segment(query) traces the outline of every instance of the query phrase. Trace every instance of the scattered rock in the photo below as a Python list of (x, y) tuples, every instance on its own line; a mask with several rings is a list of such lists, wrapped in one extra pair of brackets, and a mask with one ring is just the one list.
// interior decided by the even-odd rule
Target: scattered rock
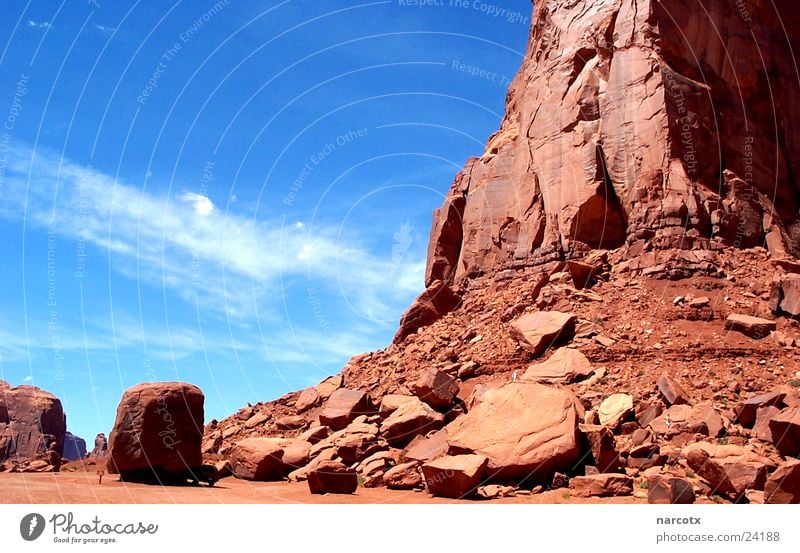
[(629, 394), (619, 393), (610, 396), (601, 403), (598, 410), (599, 421), (601, 425), (615, 428), (626, 418), (632, 414), (633, 410), (633, 399)]
[(648, 483), (647, 498), (649, 504), (691, 504), (695, 502), (696, 498), (693, 487), (690, 481), (670, 475), (658, 474), (647, 478)]
[(792, 459), (782, 464), (771, 474), (766, 483), (764, 488), (765, 494), (764, 502), (771, 504), (796, 504), (800, 503), (800, 460)]
[(762, 407), (771, 406), (782, 407), (786, 394), (778, 392), (768, 392), (770, 393), (761, 394), (747, 399), (739, 404), (734, 421), (746, 427), (752, 427), (756, 420), (757, 410)]
[(403, 404), (409, 402), (415, 402), (419, 400), (416, 396), (393, 394), (386, 394), (381, 400), (379, 411), (380, 417), (385, 418), (390, 415)]
[(397, 447), (405, 445), (418, 435), (423, 435), (433, 430), (439, 429), (444, 423), (444, 416), (416, 398), (412, 401), (405, 402), (386, 418), (381, 427), (381, 433), (390, 445)]
[(726, 320), (725, 327), (728, 330), (738, 331), (747, 336), (756, 339), (761, 339), (767, 336), (777, 328), (776, 322), (762, 318), (739, 314), (730, 314)]
[(486, 499), (488, 500), (514, 496), (516, 491), (515, 487), (493, 484), (483, 486), (479, 486), (477, 489), (477, 496), (482, 499)]
[(305, 465), (308, 461), (311, 444), (294, 439), (272, 438), (248, 438), (235, 443), (230, 454), (230, 467), (232, 475), (237, 478), (256, 481), (274, 481), (283, 479), (288, 473)]
[(545, 361), (531, 365), (522, 377), (523, 381), (567, 384), (590, 377), (594, 371), (590, 361), (580, 351), (570, 348), (560, 348)]
[(470, 496), (481, 483), (488, 461), (484, 455), (458, 455), (445, 457), (422, 464), (422, 472), (428, 490), (431, 495), (456, 499)]
[(363, 391), (340, 388), (333, 392), (328, 399), (322, 411), (319, 416), (320, 423), (329, 427), (335, 430), (340, 430), (344, 428), (360, 415), (372, 413), (367, 395)]
[(602, 473), (586, 476), (579, 476), (573, 477), (570, 481), (569, 487), (571, 495), (584, 498), (595, 497), (622, 496), (632, 495), (633, 491), (633, 479), (627, 475), (616, 473)]
[(681, 452), (689, 466), (712, 486), (712, 493), (720, 493), (735, 501), (742, 496), (747, 489), (763, 490), (766, 481), (768, 470), (775, 466), (769, 459), (760, 456), (740, 446), (732, 445), (714, 445), (707, 442), (698, 442), (688, 446)]
[(680, 384), (668, 375), (664, 374), (657, 380), (657, 387), (663, 401), (668, 405), (690, 404), (690, 400), (689, 396)]
[(412, 388), (413, 393), (425, 402), (435, 409), (445, 409), (451, 406), (457, 394), (459, 389), (457, 380), (444, 372), (430, 368), (422, 372)]
[(322, 398), (316, 388), (307, 388), (299, 395), (295, 403), (295, 408), (299, 414), (321, 405)]
[(422, 463), (436, 459), (446, 455), (450, 448), (447, 438), (447, 433), (442, 431), (432, 433), (427, 436), (417, 436), (408, 445), (402, 453), (402, 458), (406, 460)]
[(785, 409), (773, 417), (768, 423), (772, 438), (772, 442), (782, 455), (788, 457), (795, 457), (800, 456), (800, 406)]
[(541, 355), (553, 344), (570, 340), (574, 336), (577, 319), (573, 314), (554, 311), (548, 312), (535, 312), (524, 315), (511, 323), (509, 329), (511, 336), (525, 349), (530, 351), (535, 355)]
[(383, 480), (387, 488), (398, 490), (407, 490), (423, 488), (423, 479), (418, 469), (418, 463), (414, 462), (407, 462), (395, 466), (389, 469), (383, 476)]
[(308, 472), (307, 479), (310, 493), (315, 494), (354, 494), (358, 487), (358, 479), (356, 471), (337, 461), (323, 461), (317, 465), (314, 469)]
[(587, 441), (588, 447), (592, 454), (593, 464), (597, 468), (600, 473), (620, 472), (624, 465), (616, 446), (616, 440), (612, 431), (607, 427), (600, 425), (581, 424), (578, 428)]

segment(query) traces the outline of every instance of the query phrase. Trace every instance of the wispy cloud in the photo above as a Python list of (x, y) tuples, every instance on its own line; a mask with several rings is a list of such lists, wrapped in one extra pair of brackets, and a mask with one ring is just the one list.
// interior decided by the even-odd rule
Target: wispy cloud
[(93, 28), (101, 33), (109, 35), (116, 31), (116, 28), (99, 24), (94, 24)]
[(16, 149), (10, 153), (5, 175), (5, 190), (0, 199), (0, 216), (19, 220), (27, 210), (28, 226), (51, 230), (64, 236), (111, 252), (113, 269), (130, 278), (173, 290), (188, 302), (233, 318), (267, 317), (271, 309), (283, 310), (282, 294), (321, 294), (329, 302), (339, 302), (352, 310), (351, 317), (374, 323), (392, 324), (409, 300), (421, 287), (425, 261), (408, 257), (408, 229), (398, 229), (399, 235), (382, 256), (366, 250), (358, 236), (346, 235), (337, 227), (305, 225), (296, 221), (260, 220), (249, 215), (217, 209), (208, 196), (182, 191), (173, 197), (148, 191), (159, 189), (150, 182), (147, 191), (96, 170), (42, 150)]
[(28, 26), (33, 28), (48, 29), (52, 26), (50, 22), (39, 22), (32, 20), (28, 20)]

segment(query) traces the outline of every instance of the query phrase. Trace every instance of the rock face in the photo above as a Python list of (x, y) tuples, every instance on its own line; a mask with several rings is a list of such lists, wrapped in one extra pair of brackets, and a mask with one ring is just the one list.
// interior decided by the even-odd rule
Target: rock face
[(120, 474), (124, 479), (149, 479), (155, 476), (159, 478), (183, 473), (202, 464), (201, 446), (203, 435), (204, 409), (204, 396), (200, 389), (190, 384), (174, 382), (140, 384), (125, 391), (118, 407), (115, 424), (110, 437), (109, 450), (109, 472)]
[(50, 444), (55, 443), (55, 450), (59, 455), (63, 452), (66, 429), (66, 420), (60, 400), (52, 394), (33, 386), (11, 387), (7, 382), (0, 380), (0, 462), (9, 459), (23, 461), (31, 461), (45, 454)]
[(435, 281), (428, 284), (427, 288), (414, 302), (401, 318), (400, 327), (394, 339), (397, 343), (404, 340), (407, 336), (426, 326), (432, 324), (457, 307), (461, 302), (461, 298), (448, 286), (440, 281)]
[(62, 456), (64, 460), (69, 461), (79, 460), (85, 458), (87, 454), (86, 443), (84, 439), (67, 432), (65, 435), (63, 452)]
[(623, 0), (586, 3), (561, 0), (537, 1), (527, 55), (507, 95), (505, 118), (480, 158), (471, 159), (456, 177), (442, 207), (435, 211), (428, 252), (427, 281), (459, 282), (466, 277), (577, 256), (591, 248), (627, 247), (632, 256), (652, 248), (707, 248), (712, 240), (740, 248), (766, 243), (774, 254), (798, 254), (798, 175), (800, 171), (800, 114), (792, 106), (800, 91), (791, 57), (783, 54), (800, 46), (800, 35), (783, 31), (800, 23), (800, 16), (789, 1), (752, 0), (744, 13), (725, 0), (709, 0), (700, 15), (693, 0)]
[(571, 468), (579, 454), (577, 399), (567, 391), (539, 384), (513, 383), (499, 388), (486, 391), (481, 397), (478, 404), (466, 415), (457, 419), (446, 427), (451, 451), (476, 453), (489, 457), (488, 474), (490, 478), (503, 479), (527, 479), (533, 482), (546, 482), (555, 471), (565, 471)]

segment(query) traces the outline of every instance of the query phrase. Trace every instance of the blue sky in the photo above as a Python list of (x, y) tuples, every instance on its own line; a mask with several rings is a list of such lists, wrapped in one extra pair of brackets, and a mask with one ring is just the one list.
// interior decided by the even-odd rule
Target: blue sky
[(0, 287), (0, 377), (15, 385), (31, 383), (57, 394), (65, 404), (70, 430), (88, 439), (111, 428), (121, 391), (141, 381), (183, 380), (199, 385), (206, 394), (206, 418), (222, 418), (248, 402), (269, 400), (338, 372), (350, 356), (388, 345), (403, 311), (421, 290), (431, 216), (467, 156), (481, 154), (485, 140), (501, 120), (506, 89), (523, 56), (530, 20), (531, 2), (437, 2), (321, 0), (85, 1), (11, 1), (6, 1), (0, 27)]

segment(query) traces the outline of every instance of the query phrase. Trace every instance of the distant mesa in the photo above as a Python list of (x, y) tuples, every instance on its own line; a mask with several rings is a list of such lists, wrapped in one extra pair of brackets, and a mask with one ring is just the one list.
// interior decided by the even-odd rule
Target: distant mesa
[(69, 432), (67, 432), (64, 439), (63, 460), (68, 461), (74, 461), (84, 459), (87, 455), (86, 443), (84, 439)]

